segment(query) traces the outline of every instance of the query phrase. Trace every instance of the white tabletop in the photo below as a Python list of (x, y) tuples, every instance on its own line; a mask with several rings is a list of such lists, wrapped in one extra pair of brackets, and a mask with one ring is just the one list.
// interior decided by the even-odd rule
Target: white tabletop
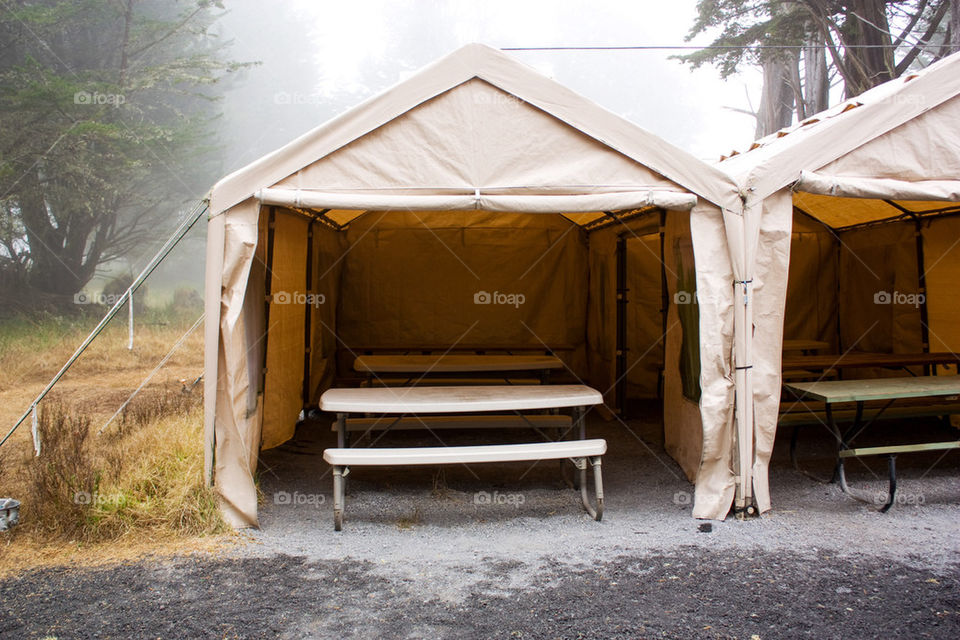
[(354, 363), (354, 369), (359, 372), (372, 373), (450, 373), (551, 370), (563, 368), (563, 362), (554, 356), (540, 355), (471, 355), (449, 354), (447, 355), (367, 355), (357, 357)]
[(329, 389), (320, 397), (320, 408), (325, 411), (341, 413), (414, 413), (418, 414), (479, 412), (559, 408), (597, 405), (603, 402), (600, 392), (585, 385), (534, 385), (512, 386), (497, 385), (492, 386), (402, 387), (350, 388)]

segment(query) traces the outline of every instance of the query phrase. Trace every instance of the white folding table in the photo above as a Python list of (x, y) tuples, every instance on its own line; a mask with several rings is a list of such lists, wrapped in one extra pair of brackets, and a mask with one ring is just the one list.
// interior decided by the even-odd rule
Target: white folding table
[[(475, 386), (344, 388), (329, 389), (320, 397), (320, 410), (335, 413), (339, 448), (325, 451), (324, 456), (334, 467), (334, 494), (335, 526), (338, 531), (341, 527), (344, 496), (342, 477), (348, 472), (349, 461), (364, 465), (417, 464), (437, 464), (460, 461), (473, 453), (480, 453), (478, 461), (530, 460), (571, 457), (580, 470), (580, 484), (585, 507), (597, 520), (602, 514), (602, 487), (600, 476), (600, 454), (595, 453), (597, 445), (592, 445), (578, 456), (574, 450), (558, 449), (551, 454), (544, 449), (552, 444), (577, 448), (569, 443), (530, 443), (500, 446), (492, 458), (485, 457), (488, 452), (476, 451), (490, 447), (437, 447), (426, 456), (411, 456), (409, 449), (379, 449), (376, 457), (349, 455), (346, 421), (348, 414), (370, 414), (414, 417), (422, 415), (515, 412), (570, 408), (573, 413), (573, 426), (580, 440), (585, 442), (585, 412), (588, 407), (602, 403), (602, 395), (596, 390), (584, 385), (549, 385), (505, 386), (473, 385)], [(597, 493), (597, 508), (593, 509), (586, 500), (587, 462), (593, 466)]]

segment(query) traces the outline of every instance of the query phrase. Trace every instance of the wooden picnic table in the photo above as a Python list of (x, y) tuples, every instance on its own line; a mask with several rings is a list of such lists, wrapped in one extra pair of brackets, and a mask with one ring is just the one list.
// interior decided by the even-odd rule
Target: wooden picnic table
[[(838, 480), (843, 491), (853, 496), (846, 483), (844, 464), (845, 458), (874, 455), (888, 455), (889, 489), (888, 499), (881, 511), (887, 511), (894, 504), (896, 487), (895, 457), (899, 453), (910, 453), (930, 450), (960, 448), (960, 441), (909, 444), (880, 447), (851, 448), (852, 441), (898, 399), (947, 397), (960, 396), (960, 376), (917, 376), (909, 377), (786, 383), (784, 387), (799, 399), (823, 402), (828, 426), (838, 441), (837, 460), (833, 480)], [(832, 404), (851, 402), (856, 403), (856, 413), (852, 426), (844, 431), (840, 430), (835, 419)], [(886, 400), (887, 404), (867, 423), (863, 424), (864, 402)], [(791, 456), (796, 466), (796, 429), (791, 444)]]
[(917, 353), (886, 353), (864, 352), (849, 352), (842, 354), (801, 355), (786, 355), (782, 357), (781, 365), (783, 370), (817, 370), (822, 371), (847, 368), (881, 368), (898, 369), (914, 366), (945, 365), (960, 365), (960, 354), (951, 352)]
[(822, 341), (802, 339), (786, 339), (782, 341), (782, 350), (785, 352), (794, 352), (798, 351), (807, 354), (812, 354), (818, 351), (826, 350), (830, 348), (830, 344), (826, 342)]
[(409, 376), (405, 382), (418, 381), (427, 377), (442, 377), (456, 374), (472, 376), (481, 375), (493, 375), (506, 378), (511, 374), (519, 372), (536, 372), (541, 383), (547, 383), (550, 371), (562, 369), (565, 365), (558, 357), (547, 355), (486, 355), (444, 354), (446, 355), (361, 355), (354, 360), (354, 369), (358, 372), (367, 374), (369, 384), (378, 379), (380, 375), (405, 374)]

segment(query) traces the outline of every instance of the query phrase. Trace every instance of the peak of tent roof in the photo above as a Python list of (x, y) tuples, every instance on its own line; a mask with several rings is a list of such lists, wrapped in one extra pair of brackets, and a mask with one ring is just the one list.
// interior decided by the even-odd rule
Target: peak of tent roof
[[(462, 47), (429, 65), (386, 91), (371, 98), (219, 181), (210, 192), (213, 216), (245, 200), (258, 190), (272, 186), (311, 165), (458, 87), (477, 79), (543, 113), (687, 190), (723, 206), (738, 206), (736, 186), (728, 176), (643, 129), (545, 76), (529, 66), (502, 52), (486, 45), (474, 43)], [(458, 167), (458, 171), (469, 178), (468, 183), (454, 186), (475, 189), (513, 186), (482, 183), (483, 176)], [(422, 142), (412, 133), (401, 143), (413, 152), (422, 147)], [(465, 151), (481, 154), (488, 150), (484, 141), (478, 139)], [(449, 186), (413, 183), (405, 186), (413, 188)], [(459, 111), (467, 116), (462, 125), (471, 120), (470, 107)], [(443, 125), (449, 129), (457, 124), (450, 116)], [(296, 185), (300, 188), (325, 188), (330, 185)], [(477, 112), (489, 107), (478, 103), (471, 108)], [(559, 147), (553, 154), (563, 153)]]

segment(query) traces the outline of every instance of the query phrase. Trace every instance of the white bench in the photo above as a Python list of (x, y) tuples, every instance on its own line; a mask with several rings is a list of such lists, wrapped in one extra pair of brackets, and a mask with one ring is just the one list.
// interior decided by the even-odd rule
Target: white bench
[[(331, 448), (324, 451), (323, 457), (332, 467), (334, 482), (334, 525), (336, 531), (341, 531), (345, 498), (344, 476), (348, 474), (350, 466), (403, 466), (516, 462), (565, 459), (570, 459), (580, 471), (580, 488), (583, 505), (589, 514), (597, 521), (601, 520), (603, 512), (603, 499), (601, 457), (606, 451), (606, 442), (602, 439), (498, 445), (439, 447), (394, 448)], [(593, 467), (596, 507), (590, 504), (587, 488), (587, 464)]]

